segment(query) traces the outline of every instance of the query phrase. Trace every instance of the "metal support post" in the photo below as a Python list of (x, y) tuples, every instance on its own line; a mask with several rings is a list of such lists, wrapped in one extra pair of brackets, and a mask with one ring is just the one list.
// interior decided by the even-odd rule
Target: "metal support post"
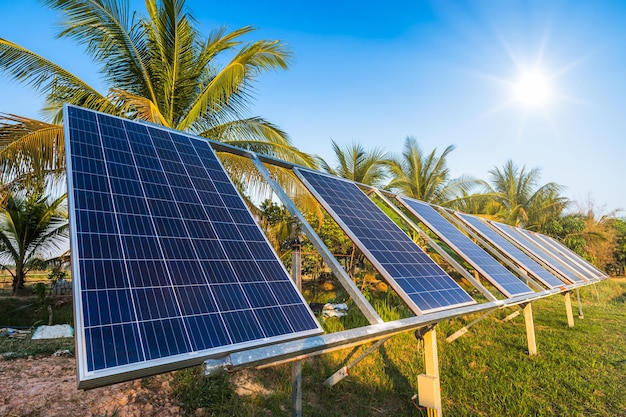
[(481, 321), (486, 318), (493, 313), (497, 309), (489, 310), (476, 319), (471, 322), (446, 338), (446, 342), (450, 343), (468, 332), (470, 327)]
[(302, 417), (302, 361), (296, 361), (292, 363), (291, 381), (292, 391), (292, 417)]
[(583, 315), (582, 305), (580, 297), (579, 289), (577, 288), (576, 287), (576, 292), (578, 303), (579, 308), (579, 312), (578, 315), (580, 319), (584, 319), (584, 313)]
[(528, 302), (523, 308), (524, 316), (526, 327), (528, 346), (529, 355), (536, 355), (537, 353), (536, 341), (535, 336), (533, 315), (532, 308), (532, 304)]
[(507, 322), (515, 318), (520, 315), (520, 311), (518, 310), (515, 311), (505, 317), (502, 321), (503, 322)]
[(567, 293), (564, 293), (566, 312), (567, 316), (568, 327), (574, 327), (574, 322), (572, 310), (571, 299), (570, 292), (565, 292)]
[(360, 355), (356, 358), (341, 368), (328, 378), (324, 381), (323, 385), (330, 388), (348, 376), (349, 370), (376, 350), (387, 341), (390, 339), (389, 337), (387, 338), (381, 339), (374, 343)]
[[(292, 223), (290, 238), (292, 253), (292, 278), (301, 293), (302, 288), (301, 269), (301, 251), (300, 228), (300, 222), (295, 216)], [(292, 362), (291, 382), (292, 388), (292, 417), (302, 417), (302, 360)]]
[(423, 335), (424, 351), (424, 356), (425, 374), (418, 375), (418, 388), (419, 404), (428, 409), (428, 416), (438, 417), (442, 417), (442, 410), (441, 395), (439, 375), (438, 357), (436, 331), (434, 327)]

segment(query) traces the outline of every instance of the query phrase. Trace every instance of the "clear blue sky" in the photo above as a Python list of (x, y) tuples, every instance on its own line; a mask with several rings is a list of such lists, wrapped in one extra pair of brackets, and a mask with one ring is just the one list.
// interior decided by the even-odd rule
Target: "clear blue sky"
[[(390, 152), (400, 153), (406, 136), (415, 136), (424, 150), (443, 149), (452, 144), (457, 145), (448, 162), (454, 176), (465, 174), (489, 180), (487, 171), (512, 159), (519, 165), (542, 169), (542, 183), (553, 181), (566, 186), (565, 196), (583, 202), (591, 197), (604, 212), (626, 207), (626, 25), (626, 1), (531, 1), (493, 0), (477, 1), (315, 2), (271, 1), (208, 2), (187, 1), (205, 35), (216, 26), (227, 25), (231, 30), (247, 24), (260, 28), (252, 38), (281, 39), (295, 52), (290, 70), (262, 76), (257, 85), (257, 97), (250, 115), (260, 115), (287, 131), (297, 147), (332, 161), (331, 139), (343, 145), (357, 140), (368, 147), (381, 147)], [(95, 86), (99, 85), (97, 70), (74, 44), (54, 38), (57, 16), (34, 1), (0, 0), (0, 36), (30, 49), (72, 71)], [(513, 85), (523, 71), (539, 67), (550, 79), (551, 99), (542, 107), (526, 107), (515, 98)], [(27, 88), (17, 85), (0, 73), (0, 111), (39, 118), (40, 98)], [(143, 2), (132, 0), (135, 9), (143, 11)]]

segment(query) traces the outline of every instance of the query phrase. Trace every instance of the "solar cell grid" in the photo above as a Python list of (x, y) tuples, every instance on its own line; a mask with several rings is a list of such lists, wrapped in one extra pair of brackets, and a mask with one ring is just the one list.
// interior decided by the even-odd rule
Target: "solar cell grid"
[(73, 273), (76, 297), (79, 386), (90, 387), (157, 372), (160, 368), (171, 369), (201, 362), (210, 355), (321, 333), (321, 329), (232, 184), (206, 141), (180, 133), (68, 106), (66, 110), (66, 137)]
[(455, 215), (464, 221), (476, 232), (484, 237), (488, 241), (501, 250), (508, 256), (516, 262), (521, 265), (531, 274), (550, 288), (554, 288), (562, 286), (563, 282), (545, 269), (531, 258), (491, 228), (482, 220), (478, 217), (457, 212)]
[(352, 182), (312, 171), (301, 169), (294, 170), (308, 188), (390, 284), (413, 310), (417, 314), (475, 303), (475, 301), (427, 255)]
[(511, 297), (534, 292), (528, 286), (521, 281), (484, 250), (473, 242), (428, 204), (405, 197), (400, 197), (397, 199), (428, 227), (478, 271), (507, 297)]
[(537, 244), (519, 231), (520, 229), (507, 225), (501, 223), (490, 221), (492, 225), (505, 236), (520, 247), (531, 253), (549, 267), (557, 272), (572, 283), (579, 283), (586, 280), (561, 260), (557, 258), (552, 254)]

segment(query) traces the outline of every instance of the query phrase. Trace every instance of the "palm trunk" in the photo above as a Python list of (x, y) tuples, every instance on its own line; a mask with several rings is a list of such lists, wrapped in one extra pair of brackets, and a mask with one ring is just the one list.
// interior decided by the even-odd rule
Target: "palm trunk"
[(24, 270), (23, 265), (19, 265), (19, 262), (16, 266), (15, 274), (13, 278), (13, 293), (14, 295), (18, 295), (19, 290), (23, 289), (24, 287)]

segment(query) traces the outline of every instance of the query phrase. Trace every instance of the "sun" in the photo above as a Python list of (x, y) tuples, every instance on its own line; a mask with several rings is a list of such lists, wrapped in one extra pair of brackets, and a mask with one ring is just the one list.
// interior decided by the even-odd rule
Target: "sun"
[(529, 71), (523, 73), (514, 85), (515, 98), (524, 105), (528, 107), (538, 107), (546, 105), (549, 101), (551, 94), (551, 87), (548, 77), (541, 72), (537, 71)]

